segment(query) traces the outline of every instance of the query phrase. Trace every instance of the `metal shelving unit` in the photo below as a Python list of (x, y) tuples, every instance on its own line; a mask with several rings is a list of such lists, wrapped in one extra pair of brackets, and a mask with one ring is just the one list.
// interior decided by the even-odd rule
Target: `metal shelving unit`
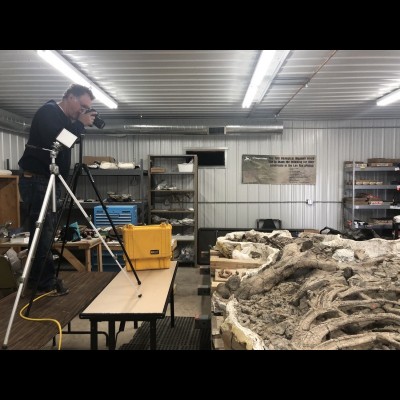
[[(148, 194), (149, 216), (149, 224), (155, 224), (154, 216), (167, 219), (172, 226), (172, 237), (177, 240), (179, 255), (173, 259), (183, 263), (197, 264), (197, 258), (198, 195), (198, 161), (196, 155), (149, 155), (149, 185)], [(178, 164), (186, 163), (193, 160), (193, 172), (178, 172)], [(186, 218), (193, 219), (193, 223), (178, 223)], [(189, 258), (185, 251), (190, 246), (192, 256)], [(162, 188), (157, 190), (157, 186), (163, 183), (170, 189)], [(162, 172), (156, 172), (151, 170), (155, 167), (165, 170)]]
[[(143, 169), (143, 160), (140, 160), (140, 167), (135, 169), (89, 169), (93, 177), (119, 177), (134, 178), (138, 179), (139, 198), (133, 201), (113, 202), (106, 202), (106, 205), (137, 205), (139, 213), (138, 218), (138, 222), (143, 225), (147, 220), (147, 202), (144, 181), (144, 177), (148, 175), (148, 171)], [(89, 202), (85, 201), (80, 203), (84, 209), (92, 209), (100, 204), (100, 201)], [(77, 182), (84, 182), (87, 178), (81, 176)], [(97, 189), (101, 192), (103, 192), (97, 183), (95, 182)], [(86, 176), (86, 172), (82, 171), (82, 176)], [(104, 193), (102, 198), (106, 198), (106, 193)], [(85, 184), (90, 186), (89, 182), (85, 183)], [(72, 176), (72, 169), (70, 173)]]
[[(368, 223), (367, 227), (378, 230), (387, 230), (392, 229), (392, 223), (371, 223), (369, 219), (392, 219), (393, 216), (400, 214), (400, 205), (394, 205), (393, 200), (395, 192), (400, 190), (400, 185), (390, 183), (394, 181), (400, 181), (399, 167), (360, 167), (356, 166), (356, 162), (353, 161), (353, 167), (344, 167), (344, 195), (343, 206), (344, 226), (357, 227), (356, 220), (361, 220)], [(356, 204), (356, 197), (357, 193), (363, 192), (382, 198), (383, 204)], [(355, 184), (360, 181), (369, 181), (371, 184)], [(374, 183), (379, 182), (379, 184)]]

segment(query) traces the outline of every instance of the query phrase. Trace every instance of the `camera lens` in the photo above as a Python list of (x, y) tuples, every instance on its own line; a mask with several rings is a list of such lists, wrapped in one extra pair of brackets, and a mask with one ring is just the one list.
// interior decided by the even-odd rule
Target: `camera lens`
[(94, 121), (93, 120), (93, 125), (94, 125), (99, 129), (100, 129), (104, 128), (105, 124), (104, 120), (103, 120), (99, 117), (97, 116), (99, 115), (96, 115)]
[(95, 126), (99, 129), (100, 129), (104, 128), (105, 124), (105, 121), (99, 117), (99, 115), (95, 109), (93, 108), (87, 109), (85, 113), (96, 112), (97, 114), (94, 119), (93, 124)]

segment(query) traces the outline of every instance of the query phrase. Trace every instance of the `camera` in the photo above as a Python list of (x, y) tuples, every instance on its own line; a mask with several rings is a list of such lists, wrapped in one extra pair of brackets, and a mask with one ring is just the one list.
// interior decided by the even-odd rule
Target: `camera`
[(85, 113), (96, 112), (97, 114), (94, 119), (93, 124), (95, 126), (99, 129), (103, 129), (105, 125), (105, 124), (104, 120), (100, 118), (98, 113), (97, 112), (94, 108), (88, 108)]

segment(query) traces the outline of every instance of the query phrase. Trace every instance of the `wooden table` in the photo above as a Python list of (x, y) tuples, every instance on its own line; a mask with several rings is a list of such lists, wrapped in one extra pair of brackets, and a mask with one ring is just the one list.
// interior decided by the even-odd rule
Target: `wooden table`
[[(71, 292), (67, 296), (53, 297), (45, 297), (33, 303), (30, 315), (33, 318), (51, 317), (59, 321), (62, 327), (66, 326), (72, 319), (86, 308), (107, 285), (115, 277), (115, 273), (107, 272), (95, 272), (89, 273), (85, 272), (79, 273), (75, 271), (62, 271), (60, 275)], [(59, 333), (56, 324), (48, 322), (37, 322), (24, 320), (19, 315), (20, 309), (31, 299), (28, 297), (21, 298), (17, 308), (17, 313), (10, 334), (8, 345), (8, 349), (13, 350), (37, 350), (43, 347), (54, 337)], [(5, 336), (17, 292), (15, 292), (5, 297), (0, 300), (0, 340), (3, 345)], [(82, 333), (80, 332), (68, 331), (67, 333)]]
[[(63, 256), (76, 270), (81, 272), (86, 271), (90, 272), (92, 270), (91, 257), (91, 249), (97, 249), (98, 269), (99, 272), (103, 271), (102, 257), (102, 253), (101, 238), (94, 238), (92, 239), (83, 239), (79, 241), (75, 242), (66, 242), (63, 254)], [(6, 242), (4, 243), (0, 243), (0, 248), (7, 249), (11, 247), (28, 247), (28, 244), (24, 243), (14, 243)], [(83, 264), (70, 250), (85, 250), (85, 264)], [(55, 242), (52, 248), (59, 253), (61, 252), (62, 242)]]
[(91, 349), (95, 351), (98, 347), (98, 329), (97, 324), (101, 321), (108, 321), (109, 339), (109, 349), (114, 350), (116, 345), (115, 322), (120, 321), (124, 322), (129, 321), (150, 321), (150, 349), (156, 349), (156, 320), (164, 318), (168, 304), (171, 303), (171, 327), (174, 327), (174, 301), (173, 286), (177, 269), (177, 261), (171, 261), (171, 267), (167, 269), (136, 271), (142, 284), (138, 285), (135, 277), (132, 272), (128, 272), (129, 279), (134, 283), (134, 287), (127, 279), (124, 273), (120, 272), (89, 306), (80, 314), (80, 318), (90, 320), (91, 332)]

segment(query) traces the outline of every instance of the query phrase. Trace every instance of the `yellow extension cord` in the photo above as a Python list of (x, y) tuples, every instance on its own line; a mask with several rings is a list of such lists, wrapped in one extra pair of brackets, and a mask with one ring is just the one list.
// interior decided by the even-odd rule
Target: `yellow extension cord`
[[(19, 313), (20, 317), (26, 320), (33, 321), (41, 322), (48, 321), (53, 322), (58, 326), (59, 332), (59, 339), (58, 350), (61, 350), (62, 340), (62, 329), (61, 324), (57, 320), (49, 318), (33, 318), (27, 317), (23, 315), (23, 311), (28, 307), (29, 303), (22, 307)], [(34, 302), (50, 294), (52, 292), (49, 292), (37, 297), (32, 301)]]

